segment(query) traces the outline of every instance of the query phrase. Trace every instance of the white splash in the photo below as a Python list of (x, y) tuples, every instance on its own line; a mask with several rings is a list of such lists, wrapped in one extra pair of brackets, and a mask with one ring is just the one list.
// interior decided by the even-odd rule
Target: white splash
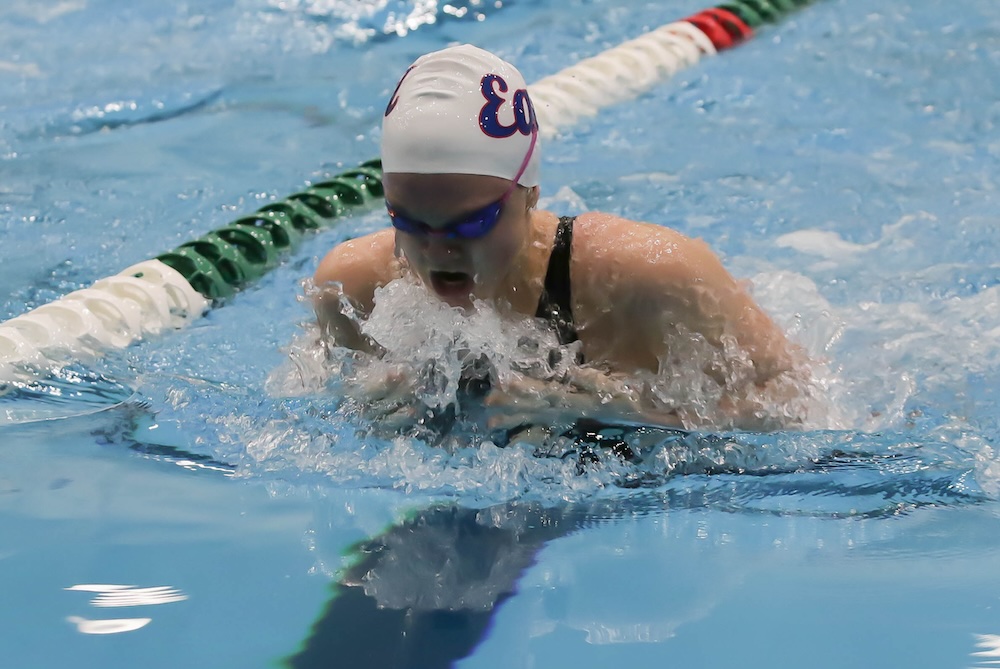
[(783, 248), (790, 248), (804, 254), (817, 256), (832, 260), (844, 259), (878, 248), (878, 243), (858, 244), (845, 240), (837, 232), (814, 229), (797, 230), (780, 236), (775, 241), (777, 246)]

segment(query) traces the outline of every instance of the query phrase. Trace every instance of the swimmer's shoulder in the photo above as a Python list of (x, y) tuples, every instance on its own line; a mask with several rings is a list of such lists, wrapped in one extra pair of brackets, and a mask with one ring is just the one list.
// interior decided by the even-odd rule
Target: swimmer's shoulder
[(689, 237), (667, 226), (630, 220), (615, 215), (598, 212), (588, 212), (577, 217), (574, 226), (573, 249), (574, 273), (585, 283), (591, 281), (604, 290), (618, 290), (631, 294), (645, 286), (653, 290), (661, 290), (666, 283), (681, 286), (696, 278), (698, 265), (705, 262), (706, 256), (714, 259), (715, 255), (702, 240)]
[[(755, 302), (743, 282), (738, 282), (724, 267), (722, 261), (704, 240), (687, 236), (666, 226), (631, 221), (607, 214), (589, 213), (578, 218), (574, 232), (574, 288), (580, 287), (577, 298), (610, 338), (627, 324), (640, 337), (643, 332), (649, 341), (662, 343), (663, 323), (681, 324), (717, 346), (728, 333), (751, 355), (760, 383), (792, 367), (793, 352), (783, 332)], [(616, 320), (603, 314), (617, 314)]]
[(335, 247), (321, 260), (314, 276), (315, 285), (320, 288), (335, 283), (341, 284), (343, 293), (364, 307), (370, 309), (374, 292), (377, 288), (399, 277), (400, 269), (394, 253), (394, 230), (390, 227), (370, 234), (343, 242)]

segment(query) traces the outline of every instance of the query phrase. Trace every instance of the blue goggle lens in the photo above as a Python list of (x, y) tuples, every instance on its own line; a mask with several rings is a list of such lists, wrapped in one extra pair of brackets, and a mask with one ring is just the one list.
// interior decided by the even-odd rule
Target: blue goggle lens
[(498, 222), (502, 207), (502, 199), (478, 210), (458, 221), (449, 224), (441, 228), (433, 228), (425, 223), (408, 217), (394, 210), (388, 202), (386, 204), (388, 213), (393, 226), (398, 230), (415, 235), (441, 236), (450, 239), (474, 239), (482, 237), (489, 233)]

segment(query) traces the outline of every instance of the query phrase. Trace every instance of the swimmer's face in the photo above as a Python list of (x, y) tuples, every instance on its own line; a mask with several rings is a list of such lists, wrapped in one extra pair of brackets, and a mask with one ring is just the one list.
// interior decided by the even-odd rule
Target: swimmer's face
[(407, 218), (430, 228), (430, 234), (414, 233), (396, 230), (396, 249), (412, 272), (441, 299), (453, 306), (471, 306), (471, 296), (487, 300), (497, 297), (518, 255), (526, 243), (530, 226), (530, 210), (537, 190), (517, 187), (504, 199), (496, 225), (480, 237), (464, 238), (443, 234), (451, 224), (461, 221), (501, 199), (510, 188), (511, 182), (497, 177), (457, 174), (411, 174), (394, 173), (384, 175), (383, 182), (387, 204)]

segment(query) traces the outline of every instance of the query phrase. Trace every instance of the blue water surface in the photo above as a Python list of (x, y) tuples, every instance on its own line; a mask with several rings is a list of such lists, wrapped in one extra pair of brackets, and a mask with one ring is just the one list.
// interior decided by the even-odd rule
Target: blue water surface
[[(1000, 242), (996, 233), (1000, 178), (1000, 7), (993, 1), (829, 0), (808, 5), (731, 51), (704, 60), (637, 98), (572, 126), (544, 144), (542, 203), (560, 214), (599, 210), (664, 224), (708, 241), (780, 324), (819, 361), (825, 416), (793, 432), (664, 437), (641, 465), (605, 461), (594, 466), (476, 442), (459, 449), (366, 433), (363, 419), (342, 410), (335, 392), (288, 393), (279, 381), (308, 337), (311, 315), (301, 284), (331, 245), (386, 225), (379, 211), (357, 214), (306, 240), (279, 268), (193, 324), (0, 396), (0, 660), (10, 667), (611, 667), (990, 667), (1000, 655), (1000, 462), (995, 443), (1000, 427)], [(703, 2), (224, 0), (195, 3), (8, 0), (0, 11), (0, 320), (15, 316), (226, 224), (261, 205), (377, 155), (381, 111), (400, 73), (419, 54), (461, 40), (481, 45), (516, 63), (530, 82), (706, 6)]]

